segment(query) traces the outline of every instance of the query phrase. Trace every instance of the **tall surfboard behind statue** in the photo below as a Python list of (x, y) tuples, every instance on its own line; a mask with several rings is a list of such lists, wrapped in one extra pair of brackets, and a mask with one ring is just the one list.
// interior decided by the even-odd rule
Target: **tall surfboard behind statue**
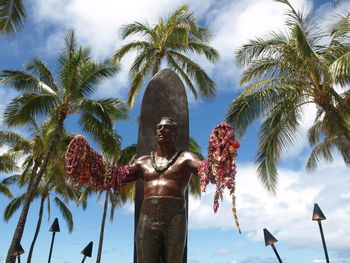
[[(154, 76), (146, 88), (143, 98), (139, 122), (139, 126), (137, 148), (137, 156), (149, 155), (151, 151), (155, 151), (157, 147), (155, 127), (159, 122), (162, 117), (169, 117), (174, 119), (178, 124), (178, 134), (176, 144), (176, 148), (180, 150), (188, 150), (189, 144), (189, 121), (187, 97), (184, 85), (176, 73), (169, 69), (163, 69)], [(143, 183), (141, 180), (136, 183), (135, 196), (135, 232), (138, 223), (143, 197)], [(187, 246), (186, 244), (183, 263), (187, 262)], [(136, 249), (134, 252), (134, 262), (136, 262)]]

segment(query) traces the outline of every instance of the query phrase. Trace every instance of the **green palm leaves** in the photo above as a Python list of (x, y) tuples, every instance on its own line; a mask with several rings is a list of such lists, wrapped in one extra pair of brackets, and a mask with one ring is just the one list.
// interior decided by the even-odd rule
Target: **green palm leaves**
[[(350, 140), (349, 119), (350, 109), (346, 101), (346, 93), (338, 94), (334, 88), (337, 83), (346, 91), (349, 79), (347, 58), (350, 48), (348, 37), (350, 30), (349, 14), (339, 17), (330, 34), (311, 23), (311, 17), (296, 11), (287, 0), (275, 0), (286, 5), (288, 10), (286, 23), (288, 27), (288, 33), (273, 32), (266, 38), (258, 38), (251, 40), (240, 48), (236, 54), (238, 64), (245, 67), (241, 77), (241, 85), (247, 88), (231, 103), (226, 119), (236, 127), (238, 135), (242, 136), (250, 124), (256, 119), (263, 118), (259, 132), (259, 147), (256, 158), (259, 176), (265, 186), (268, 190), (275, 191), (278, 177), (276, 164), (282, 155), (298, 139), (303, 111), (302, 106), (309, 103), (315, 103), (320, 112), (317, 121), (323, 123), (312, 128), (310, 136), (314, 138), (309, 142), (314, 144), (319, 143), (320, 134), (326, 135), (326, 140), (315, 148), (310, 157), (308, 168), (314, 168), (320, 156), (330, 161), (330, 147), (337, 147), (343, 155), (346, 163), (350, 164)], [(338, 141), (333, 140), (335, 135)], [(324, 40), (327, 35), (328, 41)]]
[[(114, 123), (117, 119), (126, 118), (126, 107), (120, 100), (111, 98), (96, 100), (89, 98), (103, 81), (117, 73), (119, 68), (117, 64), (110, 60), (99, 62), (93, 60), (89, 49), (78, 46), (74, 30), (65, 35), (65, 44), (58, 58), (56, 75), (52, 74), (48, 66), (38, 58), (34, 58), (25, 65), (25, 70), (3, 70), (0, 74), (0, 83), (11, 85), (22, 94), (9, 102), (4, 114), (4, 122), (9, 126), (17, 126), (26, 124), (39, 116), (50, 118), (42, 125), (46, 126), (42, 154), (39, 162), (35, 162), (32, 171), (36, 171), (31, 178), (21, 214), (6, 260), (10, 262), (14, 261), (13, 252), (16, 243), (20, 241), (23, 232), (25, 221), (31, 201), (45, 173), (49, 174), (53, 171), (64, 171), (64, 165), (58, 164), (63, 157), (60, 151), (64, 146), (65, 141), (64, 126), (65, 121), (71, 114), (79, 114), (78, 122), (82, 130), (93, 138), (103, 151), (111, 154), (120, 148), (120, 139), (114, 132)], [(62, 203), (55, 199), (56, 204), (61, 208), (62, 213), (67, 212)]]
[[(136, 57), (131, 67), (130, 72), (132, 79), (128, 99), (128, 104), (133, 105), (136, 97), (142, 84), (149, 75), (155, 75), (161, 67), (163, 60), (166, 60), (167, 65), (181, 76), (195, 97), (197, 98), (199, 92), (205, 97), (211, 97), (215, 95), (215, 85), (213, 81), (198, 64), (189, 58), (188, 55), (204, 55), (207, 60), (214, 62), (219, 59), (219, 54), (215, 49), (206, 44), (210, 37), (210, 33), (208, 29), (198, 26), (194, 14), (190, 12), (188, 6), (184, 5), (175, 10), (167, 20), (160, 19), (156, 25), (151, 26), (146, 23), (136, 22), (123, 26), (121, 31), (123, 40), (132, 35), (138, 34), (142, 36), (142, 40), (137, 40), (124, 45), (113, 54), (114, 58), (118, 61), (122, 59), (126, 54), (132, 51), (136, 51)], [(196, 86), (192, 83), (195, 82)]]
[(21, 0), (0, 0), (0, 35), (9, 35), (14, 34), (23, 27), (23, 22), (26, 17), (26, 12), (23, 4)]

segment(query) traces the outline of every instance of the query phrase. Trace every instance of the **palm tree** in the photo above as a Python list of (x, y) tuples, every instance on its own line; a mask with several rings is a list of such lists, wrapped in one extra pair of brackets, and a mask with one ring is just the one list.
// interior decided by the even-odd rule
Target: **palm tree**
[(30, 203), (39, 184), (47, 166), (63, 133), (64, 123), (68, 116), (76, 113), (80, 115), (79, 124), (82, 130), (90, 135), (105, 152), (112, 152), (117, 150), (115, 146), (119, 143), (119, 138), (114, 132), (113, 122), (117, 119), (126, 117), (126, 109), (123, 103), (118, 99), (106, 98), (108, 99), (95, 100), (88, 98), (104, 80), (114, 75), (118, 70), (118, 66), (110, 60), (106, 60), (100, 63), (92, 60), (89, 49), (78, 46), (74, 31), (70, 31), (65, 38), (65, 45), (58, 59), (57, 81), (55, 80), (47, 65), (36, 57), (25, 66), (26, 71), (12, 70), (3, 70), (0, 76), (0, 83), (7, 83), (13, 85), (15, 89), (24, 93), (13, 99), (5, 109), (4, 118), (5, 123), (10, 126), (22, 125), (39, 115), (45, 116), (49, 114), (54, 127), (47, 140), (47, 148), (41, 162), (37, 173), (29, 184), (21, 215), (16, 228), (5, 263), (13, 263), (15, 259), (12, 255), (16, 244), (21, 239)]
[[(350, 46), (348, 33), (350, 32), (349, 13), (340, 17), (326, 38), (324, 37), (328, 32), (311, 22), (312, 17), (309, 13), (305, 15), (296, 11), (287, 0), (274, 0), (284, 4), (288, 7), (287, 19), (288, 33), (278, 32), (271, 32), (267, 38), (258, 38), (251, 40), (240, 48), (236, 54), (238, 64), (245, 67), (241, 77), (240, 85), (247, 88), (231, 103), (226, 119), (236, 127), (237, 135), (242, 136), (246, 131), (248, 126), (255, 120), (264, 117), (259, 132), (259, 146), (256, 157), (257, 168), (260, 179), (268, 190), (275, 191), (277, 182), (277, 170), (276, 165), (283, 152), (296, 141), (301, 122), (303, 106), (310, 103), (314, 104), (321, 113), (320, 117), (324, 126), (336, 136), (340, 143), (335, 145), (342, 153), (346, 163), (350, 165), (350, 134), (348, 118), (350, 113), (350, 107), (346, 100), (346, 95), (349, 91), (346, 85), (350, 79), (349, 71), (344, 70), (344, 64), (349, 68)], [(342, 94), (338, 94), (334, 88), (338, 84), (346, 91)]]
[[(36, 240), (39, 233), (43, 214), (43, 209), (45, 201), (47, 201), (49, 209), (50, 205), (50, 196), (54, 191), (58, 194), (54, 198), (55, 203), (60, 209), (69, 226), (69, 230), (72, 231), (73, 225), (72, 216), (69, 210), (59, 196), (62, 196), (67, 203), (69, 199), (75, 199), (75, 195), (71, 186), (66, 183), (64, 167), (65, 163), (64, 156), (66, 148), (69, 142), (69, 136), (63, 132), (63, 139), (59, 143), (56, 148), (55, 158), (50, 161), (47, 169), (34, 196), (34, 197), (40, 197), (40, 207), (37, 225), (32, 243), (29, 250), (27, 262), (30, 263)], [(22, 156), (26, 156), (23, 166), (23, 173), (20, 175), (15, 175), (5, 179), (7, 184), (17, 183), (21, 187), (31, 181), (36, 172), (31, 171), (33, 163), (40, 163), (42, 158), (45, 153), (47, 142), (46, 137), (50, 137), (54, 122), (50, 121), (45, 121), (41, 127), (37, 123), (35, 120), (30, 120), (27, 125), (27, 129), (31, 134), (34, 139), (29, 139), (14, 132), (8, 131), (0, 131), (0, 144), (8, 144), (10, 152), (17, 152), (22, 154)], [(12, 200), (5, 209), (4, 218), (6, 222), (11, 218), (14, 212), (18, 210), (25, 199), (25, 194), (22, 194)]]
[(26, 13), (25, 8), (22, 2), (22, 0), (0, 0), (0, 35), (9, 35), (14, 34), (19, 30), (23, 28), (23, 22), (26, 17)]
[[(166, 59), (167, 65), (181, 76), (186, 83), (193, 94), (197, 99), (197, 89), (205, 97), (211, 97), (215, 95), (215, 84), (200, 66), (187, 56), (192, 54), (203, 55), (211, 62), (216, 62), (219, 58), (218, 51), (206, 44), (209, 40), (210, 34), (209, 29), (198, 26), (194, 15), (189, 9), (187, 5), (183, 5), (173, 12), (169, 18), (165, 20), (161, 18), (156, 25), (151, 26), (146, 23), (135, 22), (130, 24), (124, 25), (121, 30), (123, 40), (131, 35), (140, 34), (145, 38), (143, 40), (134, 41), (124, 45), (114, 53), (113, 57), (119, 61), (123, 56), (131, 51), (136, 51), (137, 55), (131, 67), (130, 72), (132, 78), (131, 85), (128, 97), (128, 104), (133, 105), (136, 97), (142, 84), (149, 74), (155, 75), (161, 67), (162, 60)], [(192, 81), (196, 81), (197, 87), (196, 89)]]

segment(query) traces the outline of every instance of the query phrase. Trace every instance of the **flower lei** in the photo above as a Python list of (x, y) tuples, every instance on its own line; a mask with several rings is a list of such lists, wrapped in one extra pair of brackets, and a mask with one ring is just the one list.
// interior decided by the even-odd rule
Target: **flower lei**
[(66, 166), (65, 166), (67, 175), (75, 185), (80, 186), (86, 184), (90, 184), (95, 191), (102, 191), (113, 188), (116, 193), (125, 185), (125, 180), (130, 168), (130, 164), (120, 167), (118, 167), (103, 160), (102, 156), (93, 150), (83, 136), (79, 135), (75, 135), (71, 140), (68, 146), (65, 157), (66, 157)]
[(214, 199), (214, 212), (217, 212), (219, 205), (218, 199), (222, 198), (223, 192), (225, 188), (229, 189), (232, 197), (232, 210), (235, 222), (239, 233), (241, 233), (236, 211), (235, 199), (236, 199), (234, 194), (235, 188), (236, 162), (237, 150), (240, 146), (238, 142), (236, 141), (234, 136), (233, 127), (227, 123), (223, 122), (217, 125), (213, 130), (209, 139), (208, 156), (200, 165), (198, 173), (200, 177), (201, 189), (204, 193), (209, 182), (216, 185), (216, 191)]

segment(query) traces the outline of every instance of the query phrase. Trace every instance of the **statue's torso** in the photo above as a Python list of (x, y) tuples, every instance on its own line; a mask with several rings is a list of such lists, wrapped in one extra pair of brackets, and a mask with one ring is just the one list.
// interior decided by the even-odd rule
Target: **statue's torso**
[[(140, 164), (141, 172), (141, 177), (144, 182), (144, 199), (156, 196), (173, 196), (182, 197), (187, 187), (191, 177), (192, 171), (190, 167), (189, 163), (195, 161), (196, 158), (193, 158), (193, 154), (188, 152), (183, 152), (178, 158), (173, 165), (170, 166), (165, 172), (161, 173), (157, 173), (152, 166), (151, 161), (151, 156), (147, 155), (142, 157), (138, 160)], [(167, 164), (167, 159), (157, 158), (157, 165), (161, 167)]]

